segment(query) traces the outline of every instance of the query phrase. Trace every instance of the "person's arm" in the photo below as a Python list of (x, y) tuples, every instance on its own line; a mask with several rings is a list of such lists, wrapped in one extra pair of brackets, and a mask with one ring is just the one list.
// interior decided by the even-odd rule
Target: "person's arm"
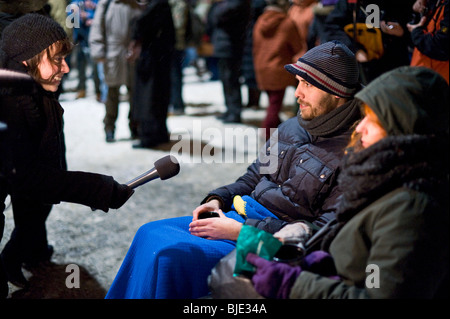
[(45, 203), (56, 204), (62, 201), (76, 203), (107, 212), (111, 208), (116, 209), (122, 206), (134, 192), (131, 188), (115, 181), (113, 177), (94, 173), (75, 171), (67, 171), (60, 169), (53, 168), (41, 163), (34, 164), (30, 162), (24, 167), (16, 164), (14, 176), (10, 180), (12, 184), (12, 190), (16, 193)]
[(258, 183), (261, 177), (259, 170), (259, 162), (258, 160), (249, 166), (246, 173), (240, 177), (233, 183), (218, 188), (210, 192), (201, 202), (201, 204), (207, 203), (211, 199), (218, 199), (221, 203), (222, 207), (219, 207), (225, 211), (229, 211), (231, 208), (234, 196), (238, 195), (242, 196), (251, 194), (255, 187)]
[[(426, 196), (417, 192), (405, 189), (396, 191), (393, 196), (379, 200), (365, 211), (358, 213), (367, 216), (364, 222), (355, 221), (355, 217), (345, 226), (354, 228), (343, 228), (340, 232), (352, 233), (363, 242), (367, 244), (367, 259), (363, 258), (364, 252), (358, 255), (359, 261), (350, 259), (345, 262), (347, 267), (341, 270), (339, 262), (335, 265), (338, 271), (345, 271), (347, 282), (334, 280), (306, 271), (297, 278), (289, 298), (372, 298), (376, 299), (387, 298), (433, 298), (435, 292), (448, 272), (448, 263), (443, 262), (448, 254), (448, 241), (442, 239), (447, 231), (448, 223), (438, 221), (448, 220), (442, 215), (449, 214), (440, 208), (437, 203)], [(352, 259), (352, 253), (348, 253), (348, 248), (345, 239), (336, 237), (331, 246), (331, 253), (336, 259), (345, 254)], [(379, 285), (375, 287), (367, 287), (366, 279), (369, 274), (377, 275)], [(377, 266), (377, 273), (365, 272), (368, 265)]]
[(94, 18), (90, 27), (89, 36), (88, 42), (89, 40), (90, 55), (92, 59), (98, 62), (104, 62), (106, 58), (106, 41), (105, 36), (106, 32), (105, 27), (105, 16), (104, 12), (107, 1), (103, 1), (99, 3), (95, 12)]
[(421, 52), (427, 56), (433, 59), (441, 61), (449, 60), (449, 52), (450, 42), (448, 30), (450, 21), (449, 7), (448, 5), (443, 8), (444, 12), (444, 18), (440, 22), (440, 29), (433, 33), (426, 32), (426, 26), (423, 21), (417, 25), (408, 25), (408, 27), (411, 31), (411, 35), (412, 41), (415, 47)]
[[(31, 97), (27, 96), (10, 99), (4, 109), (10, 125), (6, 138), (9, 146), (4, 155), (9, 161), (5, 163), (4, 174), (12, 188), (10, 192), (45, 203), (54, 204), (64, 201), (77, 203), (106, 211), (110, 208), (118, 208), (132, 195), (133, 190), (117, 182), (110, 176), (92, 173), (67, 171), (65, 165), (63, 134), (50, 137), (43, 137), (43, 132), (47, 130), (45, 126), (50, 120), (40, 110), (38, 106), (39, 97)], [(51, 148), (47, 146), (43, 149), (46, 144), (44, 138), (53, 143)]]

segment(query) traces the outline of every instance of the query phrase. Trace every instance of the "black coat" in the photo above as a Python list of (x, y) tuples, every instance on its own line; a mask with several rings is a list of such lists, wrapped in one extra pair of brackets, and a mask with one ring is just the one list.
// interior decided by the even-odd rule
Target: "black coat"
[(208, 23), (211, 28), (211, 40), (214, 47), (214, 56), (221, 58), (231, 58), (242, 57), (247, 33), (246, 34), (246, 29), (249, 22), (251, 5), (250, 0), (225, 0), (214, 3), (210, 10), (208, 17)]
[[(249, 195), (271, 211), (281, 219), (285, 221), (303, 220), (313, 222), (325, 214), (334, 214), (336, 200), (340, 193), (336, 185), (340, 162), (350, 138), (352, 125), (360, 118), (358, 103), (353, 99), (334, 111), (310, 121), (292, 118), (280, 125), (278, 129), (278, 140), (276, 144), (268, 145), (265, 153), (249, 166), (247, 172), (235, 182), (210, 192), (204, 201), (213, 196), (221, 198), (224, 204), (224, 211), (229, 211), (234, 195)], [(270, 163), (278, 165), (270, 172), (264, 173), (265, 163)]]
[(54, 204), (64, 201), (78, 203), (104, 210), (108, 210), (113, 194), (113, 190), (116, 183), (112, 177), (93, 173), (67, 171), (63, 125), (63, 110), (53, 93), (43, 90), (37, 83), (35, 93), (26, 96), (14, 97), (1, 97), (0, 120), (8, 124), (8, 129), (0, 141), (1, 159), (1, 171), (7, 182), (8, 193), (18, 198), (24, 198), (47, 204)]
[(136, 21), (132, 34), (132, 39), (141, 43), (142, 47), (141, 51), (141, 55), (138, 60), (136, 69), (139, 76), (144, 82), (153, 78), (157, 83), (170, 69), (170, 65), (171, 57), (174, 51), (175, 41), (175, 32), (174, 25), (171, 13), (171, 8), (167, 0), (152, 0), (140, 17)]
[(139, 123), (139, 136), (143, 144), (159, 144), (168, 140), (168, 132), (166, 122), (168, 106), (170, 102), (171, 80), (171, 68), (172, 58), (175, 48), (175, 31), (172, 18), (170, 5), (167, 0), (153, 0), (136, 22), (132, 37), (136, 41), (141, 43), (142, 49), (140, 56), (136, 62), (136, 74), (134, 86), (134, 91), (132, 116), (133, 120)]
[(253, 28), (255, 23), (258, 18), (263, 12), (266, 5), (265, 0), (252, 0), (250, 20), (246, 29), (246, 33), (245, 44), (243, 53), (242, 66), (242, 74), (246, 80), (246, 84), (256, 84), (256, 80), (254, 72), (253, 59)]

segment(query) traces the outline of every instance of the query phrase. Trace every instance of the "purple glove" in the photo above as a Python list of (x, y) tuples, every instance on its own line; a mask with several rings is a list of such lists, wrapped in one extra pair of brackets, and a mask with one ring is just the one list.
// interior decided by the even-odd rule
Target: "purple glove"
[(319, 251), (314, 251), (304, 257), (302, 265), (303, 269), (326, 277), (338, 275), (337, 274), (332, 256), (328, 253), (324, 251), (318, 250)]
[(255, 290), (261, 295), (267, 298), (285, 299), (289, 298), (290, 291), (295, 281), (300, 274), (302, 270), (300, 266), (293, 267), (283, 263), (269, 261), (250, 252), (245, 259), (257, 268), (255, 273), (252, 278)]

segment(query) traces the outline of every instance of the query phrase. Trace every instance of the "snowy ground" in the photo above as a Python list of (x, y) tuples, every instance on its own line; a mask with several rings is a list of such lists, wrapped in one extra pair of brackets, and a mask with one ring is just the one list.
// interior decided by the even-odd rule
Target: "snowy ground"
[[(155, 180), (138, 188), (135, 193), (122, 208), (105, 213), (101, 211), (92, 212), (90, 208), (75, 204), (63, 203), (55, 206), (47, 222), (48, 239), (55, 249), (51, 265), (24, 272), (31, 284), (30, 290), (22, 290), (10, 285), (10, 298), (103, 298), (114, 278), (137, 230), (142, 224), (158, 219), (189, 215), (209, 191), (217, 187), (232, 182), (243, 173), (256, 156), (259, 145), (257, 128), (265, 113), (268, 98), (263, 94), (261, 100), (262, 110), (247, 109), (242, 112), (243, 124), (222, 124), (215, 116), (225, 111), (220, 81), (199, 80), (192, 68), (186, 68), (185, 72), (183, 96), (187, 105), (186, 115), (168, 117), (168, 124), (171, 134), (171, 142), (151, 150), (133, 149), (127, 122), (128, 102), (121, 102), (116, 134), (117, 143), (106, 143), (103, 128), (104, 105), (95, 100), (91, 80), (88, 87), (88, 97), (75, 101), (75, 93), (66, 93), (61, 96), (61, 103), (65, 111), (65, 131), (69, 169), (100, 173), (113, 176), (118, 181), (124, 183), (152, 168), (155, 161), (168, 154), (176, 156), (180, 162), (181, 169), (178, 175), (165, 181)], [(71, 272), (66, 266), (74, 264), (81, 272), (80, 289), (66, 287), (66, 280)], [(6, 227), (4, 237), (0, 244), (0, 250), (8, 239), (13, 227), (12, 211), (10, 206), (6, 211)], [(76, 86), (76, 71), (72, 71), (64, 86), (67, 90)], [(294, 105), (293, 88), (288, 88), (285, 99), (285, 105)], [(245, 86), (243, 86), (243, 101), (245, 105), (247, 99)], [(288, 114), (282, 114), (287, 119)]]

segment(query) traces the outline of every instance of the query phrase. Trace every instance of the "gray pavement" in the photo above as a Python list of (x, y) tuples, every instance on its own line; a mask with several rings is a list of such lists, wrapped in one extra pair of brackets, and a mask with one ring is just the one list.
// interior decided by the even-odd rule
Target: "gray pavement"
[[(65, 111), (65, 130), (69, 170), (89, 171), (113, 176), (118, 181), (124, 183), (151, 168), (156, 160), (168, 154), (176, 156), (180, 162), (181, 169), (179, 175), (164, 181), (154, 180), (136, 189), (135, 193), (123, 207), (108, 212), (94, 211), (85, 206), (69, 203), (55, 205), (47, 221), (48, 240), (55, 250), (51, 263), (24, 272), (31, 285), (27, 291), (10, 285), (10, 299), (36, 299), (59, 298), (70, 299), (103, 298), (115, 277), (137, 230), (142, 225), (154, 220), (189, 215), (209, 191), (217, 187), (232, 182), (242, 174), (257, 155), (258, 139), (257, 126), (265, 114), (265, 110), (253, 110), (247, 109), (243, 111), (243, 124), (224, 125), (214, 117), (225, 110), (220, 82), (199, 81), (192, 70), (186, 69), (184, 95), (187, 106), (185, 115), (168, 117), (168, 124), (171, 134), (171, 142), (150, 150), (137, 150), (132, 148), (127, 124), (128, 102), (121, 102), (115, 143), (106, 143), (103, 128), (104, 105), (95, 100), (91, 83), (88, 87), (88, 97), (75, 101), (75, 93), (66, 93), (61, 96), (61, 103)], [(5, 212), (6, 226), (4, 237), (0, 245), (1, 250), (8, 239), (13, 227), (12, 210), (10, 206)], [(66, 89), (76, 87), (76, 70), (63, 85)], [(80, 271), (79, 288), (69, 288), (76, 273), (75, 268)], [(293, 92), (288, 90), (286, 100), (288, 104), (293, 101)], [(264, 107), (268, 104), (264, 95), (260, 103)], [(244, 103), (246, 98), (243, 88)], [(240, 139), (244, 134), (245, 140)]]

